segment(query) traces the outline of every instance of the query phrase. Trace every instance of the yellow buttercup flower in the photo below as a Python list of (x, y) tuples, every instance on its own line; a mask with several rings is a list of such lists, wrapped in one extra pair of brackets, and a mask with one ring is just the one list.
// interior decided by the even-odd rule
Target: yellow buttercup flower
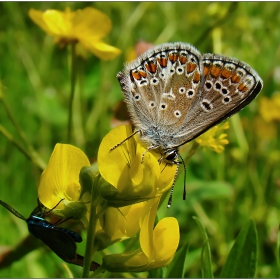
[[(142, 146), (138, 139), (137, 135), (129, 139), (110, 152), (111, 148), (125, 139), (132, 133), (131, 126), (126, 126), (122, 125), (110, 131), (103, 139), (100, 145), (98, 153), (98, 165), (101, 176), (111, 185), (100, 187), (100, 195), (104, 198), (109, 201), (109, 204), (117, 207), (129, 205), (155, 197), (160, 195), (169, 189), (172, 185), (177, 167), (176, 165), (168, 166), (164, 164), (159, 164), (158, 160), (161, 156), (153, 152), (146, 152), (147, 148)], [(145, 154), (143, 159), (144, 152)]]
[(103, 60), (109, 60), (114, 58), (122, 52), (120, 50), (103, 42), (103, 38), (107, 36), (111, 30), (112, 26), (110, 18), (100, 11), (91, 7), (86, 7), (85, 9), (81, 10), (72, 11), (67, 7), (64, 12), (50, 9), (44, 12), (33, 9), (29, 9), (29, 17), (48, 34), (55, 37), (55, 42), (62, 46), (74, 42), (80, 44), (82, 47), (91, 52), (99, 58)]
[[(90, 166), (90, 163), (86, 155), (79, 149), (71, 145), (65, 144), (56, 144), (56, 145), (46, 168), (42, 174), (40, 179), (40, 183), (38, 189), (38, 195), (39, 199), (44, 206), (50, 209), (54, 208), (57, 205), (54, 211), (72, 211), (78, 212), (74, 214), (79, 218), (79, 216), (83, 215), (86, 210), (85, 203), (79, 201), (81, 193), (81, 186), (79, 182), (79, 177), (80, 171), (83, 166)], [(62, 201), (58, 206), (57, 203), (62, 199)], [(80, 210), (81, 215), (78, 214)]]
[(218, 153), (220, 153), (224, 151), (224, 145), (226, 145), (230, 142), (226, 139), (227, 135), (223, 133), (219, 135), (220, 132), (224, 130), (229, 128), (229, 125), (227, 121), (223, 124), (218, 126), (215, 126), (194, 140), (201, 146), (206, 147), (208, 147)]
[(140, 248), (132, 252), (109, 255), (104, 257), (102, 266), (109, 271), (114, 272), (132, 271), (137, 272), (145, 271), (166, 266), (172, 261), (178, 247), (180, 234), (179, 233), (179, 226), (177, 221), (174, 217), (165, 218), (158, 222), (154, 228), (154, 223), (159, 202), (159, 198), (155, 198), (143, 203), (146, 203), (141, 220), (140, 239)]

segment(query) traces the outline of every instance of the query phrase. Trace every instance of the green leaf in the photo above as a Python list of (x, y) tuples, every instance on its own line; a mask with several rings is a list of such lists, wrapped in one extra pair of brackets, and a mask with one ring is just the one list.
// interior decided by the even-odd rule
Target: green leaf
[(166, 278), (184, 278), (185, 266), (185, 262), (187, 254), (189, 248), (189, 244), (186, 244), (177, 251), (173, 260), (169, 266), (168, 267), (166, 275)]
[(202, 181), (192, 182), (192, 191), (189, 193), (188, 200), (191, 200), (191, 203), (194, 203), (199, 202), (205, 200), (211, 200), (216, 199), (227, 198), (231, 197), (232, 193), (232, 187), (229, 183), (219, 181), (209, 182)]
[(257, 266), (258, 250), (257, 244), (258, 242), (257, 233), (255, 225), (253, 221), (249, 220), (247, 224), (243, 227), (238, 236), (231, 250), (224, 266), (221, 273), (220, 278), (253, 278), (255, 275)]
[(199, 218), (195, 217), (192, 218), (197, 222), (203, 238), (203, 246), (201, 254), (202, 272), (202, 278), (214, 278), (211, 263), (211, 254), (210, 247), (207, 234), (206, 231)]

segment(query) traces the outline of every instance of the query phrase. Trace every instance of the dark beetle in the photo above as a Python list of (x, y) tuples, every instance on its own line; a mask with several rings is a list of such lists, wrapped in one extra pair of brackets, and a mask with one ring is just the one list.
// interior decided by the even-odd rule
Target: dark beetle
[[(39, 205), (35, 208), (27, 219), (18, 212), (13, 208), (4, 202), (0, 200), (0, 204), (3, 206), (16, 216), (21, 219), (26, 221), (29, 231), (32, 235), (41, 240), (59, 257), (66, 262), (77, 265), (83, 266), (84, 262), (84, 257), (76, 253), (77, 247), (76, 242), (80, 243), (82, 240), (81, 236), (75, 232), (65, 228), (58, 227), (58, 225), (65, 221), (65, 220), (53, 224), (47, 221), (43, 218), (56, 207), (62, 200), (52, 209), (46, 212), (41, 211), (40, 203), (37, 204)], [(94, 271), (100, 266), (98, 263), (92, 262), (91, 265), (90, 270)]]

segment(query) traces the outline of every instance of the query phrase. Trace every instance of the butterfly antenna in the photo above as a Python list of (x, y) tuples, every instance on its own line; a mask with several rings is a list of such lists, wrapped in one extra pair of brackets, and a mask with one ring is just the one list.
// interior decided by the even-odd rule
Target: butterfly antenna
[(114, 150), (116, 148), (132, 137), (137, 133), (141, 131), (139, 130), (137, 130), (134, 132), (122, 141), (111, 148), (110, 151)]
[(179, 166), (180, 162), (176, 162), (177, 166), (173, 182), (172, 187), (171, 189), (169, 198), (167, 208), (170, 208), (172, 203), (172, 197), (174, 189), (175, 183), (177, 176), (179, 168)]
[(186, 168), (185, 163), (181, 155), (179, 154), (178, 154), (181, 160), (180, 164), (181, 163), (182, 163), (184, 167), (184, 181), (183, 196), (183, 200), (186, 200)]

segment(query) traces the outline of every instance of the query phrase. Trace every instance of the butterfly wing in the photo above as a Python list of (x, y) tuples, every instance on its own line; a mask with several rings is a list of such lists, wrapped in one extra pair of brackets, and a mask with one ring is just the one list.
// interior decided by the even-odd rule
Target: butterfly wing
[[(176, 105), (180, 104), (184, 107), (186, 112), (191, 105), (199, 89), (201, 73), (201, 54), (191, 45), (184, 43), (167, 43), (155, 47), (142, 55), (136, 60), (126, 66), (124, 71), (119, 73), (117, 77), (118, 78), (133, 122), (137, 129), (144, 131), (149, 128), (152, 124), (156, 126), (164, 126), (172, 128), (175, 122), (178, 128), (178, 122), (184, 119), (176, 117)], [(183, 98), (186, 95), (192, 98)]]
[(203, 79), (201, 85), (200, 91), (191, 107), (190, 108), (182, 126), (180, 128), (181, 133), (177, 135), (178, 139), (176, 144), (181, 145), (190, 141), (203, 133), (213, 126), (218, 124), (229, 117), (238, 112), (253, 100), (261, 90), (263, 85), (262, 81), (258, 74), (248, 65), (235, 59), (220, 55), (206, 54), (203, 57)]

